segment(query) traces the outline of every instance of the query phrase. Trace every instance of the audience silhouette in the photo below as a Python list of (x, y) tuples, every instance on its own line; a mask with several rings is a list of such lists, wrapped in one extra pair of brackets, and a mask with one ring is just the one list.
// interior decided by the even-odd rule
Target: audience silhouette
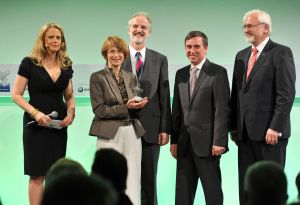
[(272, 161), (259, 161), (249, 167), (246, 172), (244, 188), (246, 193), (246, 199), (247, 205), (282, 205), (286, 204), (286, 201), (288, 197), (287, 190), (287, 180), (284, 172), (282, 168), (276, 163)]
[(101, 176), (102, 177), (110, 181), (118, 192), (119, 199), (117, 204), (120, 205), (132, 205), (132, 203), (129, 198), (125, 193), (126, 187), (126, 181), (128, 172), (127, 161), (125, 157), (120, 153), (117, 151), (113, 149), (101, 149), (96, 152), (94, 161), (92, 167), (92, 174)]
[(298, 193), (296, 199), (294, 200), (290, 203), (288, 204), (291, 205), (300, 205), (300, 172), (299, 172), (296, 178), (295, 182), (297, 189)]
[(88, 175), (86, 171), (80, 163), (76, 161), (69, 159), (65, 158), (61, 158), (55, 162), (50, 168), (47, 173), (45, 181), (45, 186), (47, 186), (53, 180), (57, 178), (58, 176), (66, 174), (70, 174), (74, 175), (78, 174)]
[(89, 176), (82, 174), (66, 174), (68, 173), (60, 175), (51, 181), (45, 189), (41, 205), (57, 205), (61, 204), (66, 205), (116, 205), (117, 197), (116, 193), (114, 189), (108, 181), (100, 177), (96, 176)]

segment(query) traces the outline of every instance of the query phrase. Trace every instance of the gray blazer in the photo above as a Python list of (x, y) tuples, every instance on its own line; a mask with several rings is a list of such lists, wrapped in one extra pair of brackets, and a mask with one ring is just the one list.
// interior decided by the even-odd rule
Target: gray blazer
[(177, 155), (182, 156), (185, 154), (189, 137), (196, 156), (205, 157), (211, 156), (211, 150), (213, 145), (222, 146), (228, 149), (228, 141), (229, 113), (230, 115), (229, 99), (230, 89), (226, 69), (216, 64), (210, 62), (206, 60), (201, 70), (194, 89), (193, 95), (190, 98), (189, 93), (190, 65), (178, 70), (176, 74), (174, 89), (172, 112), (172, 119), (173, 131), (171, 141), (172, 144), (177, 144)]
[[(168, 62), (166, 56), (163, 55), (153, 50), (147, 48), (146, 50), (144, 66), (144, 70), (141, 78), (140, 85), (143, 90), (143, 96), (148, 98), (148, 102), (145, 107), (141, 111), (141, 122), (146, 131), (145, 135), (143, 137), (144, 140), (149, 143), (157, 143), (158, 139), (159, 133), (163, 132), (171, 134), (171, 119), (170, 96), (168, 74)], [(124, 62), (122, 67), (128, 72), (132, 72), (132, 66), (130, 58), (127, 58)]]
[[(90, 97), (93, 111), (95, 115), (90, 128), (89, 135), (93, 136), (97, 136), (101, 138), (113, 139), (117, 132), (119, 127), (123, 125), (125, 120), (130, 118), (129, 112), (126, 104), (123, 104), (123, 102), (121, 94), (117, 84), (108, 68), (107, 67), (102, 70), (91, 74), (90, 81)], [(134, 97), (131, 88), (137, 85), (135, 76), (131, 73), (121, 70), (129, 100)], [(141, 137), (145, 132), (139, 120), (137, 119), (133, 119), (133, 125), (137, 136)]]

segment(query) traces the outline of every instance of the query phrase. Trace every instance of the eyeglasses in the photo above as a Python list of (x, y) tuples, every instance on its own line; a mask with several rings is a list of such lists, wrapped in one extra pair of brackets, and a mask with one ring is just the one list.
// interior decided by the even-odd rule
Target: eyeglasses
[(252, 29), (257, 26), (266, 24), (264, 23), (260, 23), (253, 25), (249, 24), (243, 25), (242, 28), (243, 30), (248, 29)]
[(140, 28), (142, 30), (148, 30), (149, 28), (149, 27), (144, 25), (132, 24), (134, 25), (130, 25), (133, 29), (137, 29)]

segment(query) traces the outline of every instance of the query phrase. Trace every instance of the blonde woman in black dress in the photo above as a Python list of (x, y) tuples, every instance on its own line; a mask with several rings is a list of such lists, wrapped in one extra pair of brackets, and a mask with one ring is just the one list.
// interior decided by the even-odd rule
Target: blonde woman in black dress
[[(24, 171), (25, 175), (29, 175), (29, 197), (30, 205), (39, 205), (43, 191), (45, 175), (52, 164), (58, 159), (65, 156), (66, 152), (67, 136), (67, 127), (73, 122), (75, 114), (75, 109), (74, 96), (72, 86), (72, 77), (73, 73), (72, 66), (72, 62), (68, 56), (66, 50), (66, 44), (62, 27), (54, 22), (43, 26), (40, 31), (36, 44), (29, 57), (25, 57), (21, 62), (12, 93), (12, 98), (18, 106), (24, 109), (23, 125)], [(59, 124), (60, 129), (55, 129), (48, 126), (52, 120), (49, 115), (53, 111), (58, 112), (57, 120), (62, 120)], [(26, 86), (28, 89), (29, 101), (26, 101), (23, 96)], [(32, 121), (37, 123), (27, 124)]]

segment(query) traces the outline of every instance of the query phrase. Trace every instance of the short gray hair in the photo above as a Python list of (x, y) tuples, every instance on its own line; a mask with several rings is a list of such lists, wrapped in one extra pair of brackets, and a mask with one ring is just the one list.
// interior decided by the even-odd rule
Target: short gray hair
[(146, 18), (149, 23), (149, 30), (151, 31), (152, 26), (150, 25), (152, 25), (152, 21), (148, 13), (142, 11), (140, 12), (134, 13), (131, 17), (128, 22), (128, 27), (130, 27), (132, 19), (133, 19), (138, 16), (142, 16)]
[(244, 22), (246, 18), (250, 15), (255, 14), (253, 13), (258, 13), (258, 17), (259, 23), (261, 23), (269, 25), (269, 30), (268, 35), (269, 37), (272, 31), (272, 23), (270, 15), (265, 11), (263, 11), (258, 9), (254, 9), (254, 10), (249, 11), (244, 15), (243, 20)]

